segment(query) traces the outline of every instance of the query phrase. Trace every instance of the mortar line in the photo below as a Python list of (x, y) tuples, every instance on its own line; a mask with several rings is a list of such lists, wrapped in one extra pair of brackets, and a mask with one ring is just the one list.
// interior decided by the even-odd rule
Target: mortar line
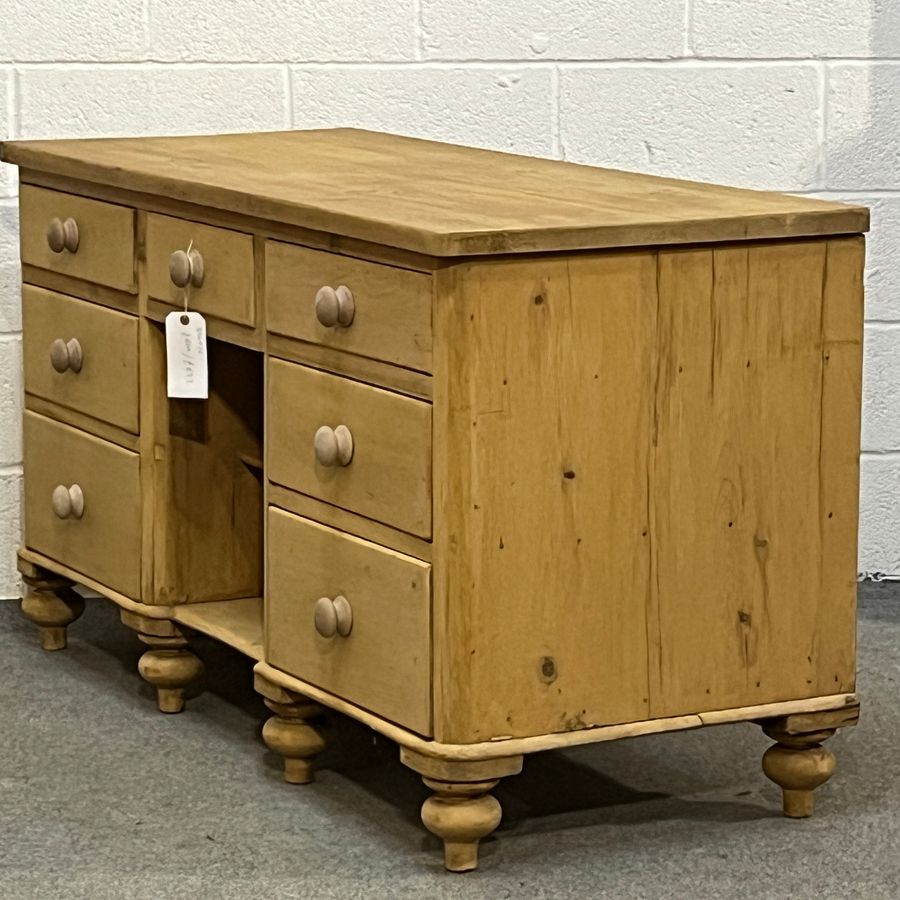
[(683, 51), (684, 57), (693, 57), (692, 22), (693, 17), (692, 0), (685, 0), (684, 13), (684, 24)]
[(820, 74), (819, 82), (820, 98), (819, 123), (819, 171), (818, 176), (821, 187), (825, 189), (828, 184), (827, 171), (828, 121), (828, 94), (829, 74), (827, 62), (819, 62)]
[(554, 158), (565, 159), (560, 139), (560, 71), (558, 66), (554, 66), (551, 73), (550, 114), (551, 148)]
[(289, 64), (306, 68), (448, 68), (459, 66), (470, 68), (491, 69), (500, 66), (519, 66), (527, 68), (544, 68), (559, 65), (588, 69), (638, 68), (695, 69), (718, 67), (731, 68), (806, 67), (824, 63), (859, 65), (878, 64), (900, 66), (900, 58), (878, 57), (768, 57), (746, 58), (693, 55), (689, 57), (630, 57), (595, 59), (561, 57), (542, 59), (500, 58), (493, 59), (456, 57), (386, 60), (381, 61), (325, 59), (299, 61), (293, 58), (279, 57), (266, 60), (253, 60), (227, 57), (205, 60), (120, 59), (113, 61), (93, 61), (66, 59), (42, 59), (12, 58), (4, 60), (0, 64), (26, 66), (32, 68), (51, 68), (63, 65), (70, 69), (125, 68), (137, 67), (182, 69), (227, 66), (246, 68), (261, 68)]
[(424, 26), (422, 0), (413, 0), (414, 47), (414, 57), (416, 61), (420, 61), (425, 58), (424, 49)]
[(292, 67), (287, 62), (284, 66), (285, 92), (285, 128), (292, 129), (295, 118), (296, 112), (294, 108), (294, 91), (293, 86)]

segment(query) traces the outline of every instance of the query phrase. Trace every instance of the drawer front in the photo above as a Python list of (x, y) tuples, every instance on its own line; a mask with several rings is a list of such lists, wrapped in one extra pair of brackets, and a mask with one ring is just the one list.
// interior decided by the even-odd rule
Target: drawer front
[(23, 343), (25, 391), (135, 433), (139, 431), (138, 354), (138, 323), (135, 317), (26, 284), (23, 288)]
[[(24, 417), (25, 540), (27, 546), (133, 599), (140, 599), (141, 551), (141, 499), (138, 455), (90, 435), (27, 410)], [(79, 510), (79, 488), (84, 508)], [(61, 498), (54, 495), (61, 490), (66, 495)]]
[[(221, 319), (248, 326), (255, 325), (255, 311), (253, 261), (253, 237), (247, 234), (167, 216), (148, 214), (146, 234), (148, 291), (150, 296), (175, 306), (183, 306), (185, 290), (189, 291), (189, 308)], [(185, 254), (190, 246), (195, 261), (192, 269), (193, 279), (186, 288), (177, 283), (170, 268), (173, 253)], [(198, 272), (202, 266), (202, 279)]]
[[(432, 370), (432, 334), (431, 330), (432, 280), (429, 275), (274, 241), (268, 241), (266, 247), (267, 326), (270, 331), (425, 372)], [(334, 322), (336, 294), (341, 321)], [(337, 289), (342, 287), (350, 292), (337, 295)]]
[[(424, 562), (272, 507), (268, 514), (268, 560), (266, 614), (266, 659), (270, 664), (423, 735), (431, 735), (430, 566)], [(317, 606), (334, 609), (336, 597), (344, 598), (340, 618), (342, 631), (349, 621), (349, 633), (331, 632), (332, 616), (317, 614)]]
[[(267, 430), (268, 476), (272, 481), (426, 539), (431, 535), (431, 405), (359, 382), (292, 363), (270, 358), (268, 370)], [(317, 432), (324, 427), (335, 431), (343, 425), (352, 436), (353, 452), (348, 464), (322, 464), (316, 450)]]
[(22, 185), (20, 195), (20, 236), (22, 261), (26, 264), (132, 293), (136, 292), (134, 257), (135, 212), (130, 208), (29, 185)]

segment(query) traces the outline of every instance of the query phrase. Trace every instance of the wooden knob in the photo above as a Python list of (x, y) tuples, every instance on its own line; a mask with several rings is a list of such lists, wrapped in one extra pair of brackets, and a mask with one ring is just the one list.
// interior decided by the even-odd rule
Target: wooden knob
[(202, 255), (198, 250), (194, 249), (189, 252), (182, 250), (176, 250), (170, 255), (169, 264), (169, 272), (171, 281), (178, 287), (184, 288), (190, 284), (194, 287), (201, 287), (204, 280), (204, 264)]
[(318, 321), (325, 327), (332, 327), (339, 325), (346, 327), (351, 326), (355, 312), (355, 303), (352, 293), (349, 288), (344, 285), (340, 285), (336, 289), (329, 286), (322, 286), (316, 294), (315, 303), (315, 310)]
[(343, 466), (349, 465), (352, 459), (354, 451), (353, 437), (349, 429), (342, 424), (333, 429), (328, 426), (321, 426), (315, 434), (314, 443), (316, 459), (323, 466), (330, 467), (338, 465)]
[(316, 630), (319, 635), (326, 638), (330, 638), (336, 635), (346, 637), (351, 633), (353, 623), (352, 608), (348, 600), (342, 594), (334, 598), (323, 597), (316, 601), (314, 612), (314, 621)]
[(68, 218), (63, 222), (64, 240), (64, 245), (66, 250), (71, 253), (76, 253), (78, 249), (80, 241), (79, 229), (76, 220), (72, 218)]
[(352, 629), (353, 619), (352, 608), (348, 600), (343, 595), (339, 595), (334, 598), (333, 604), (336, 616), (336, 626), (338, 635), (344, 637), (348, 636)]
[(57, 372), (62, 373), (69, 370), (77, 374), (82, 369), (84, 356), (82, 348), (77, 338), (73, 338), (68, 341), (58, 338), (51, 343), (50, 350), (51, 365)]
[(74, 484), (69, 487), (59, 484), (52, 493), (52, 505), (54, 513), (61, 519), (73, 518), (81, 519), (84, 512), (85, 503), (83, 491), (78, 484)]
[(317, 600), (314, 609), (314, 622), (317, 633), (321, 636), (327, 638), (333, 637), (337, 631), (337, 614), (333, 603), (331, 599), (327, 597), (322, 597)]
[(50, 221), (47, 228), (46, 236), (48, 245), (53, 253), (62, 253), (65, 248), (65, 238), (62, 221), (58, 217), (54, 217)]
[(55, 253), (61, 253), (66, 250), (72, 253), (77, 252), (79, 245), (79, 230), (76, 220), (70, 217), (63, 220), (55, 217), (49, 222), (46, 236), (49, 247)]

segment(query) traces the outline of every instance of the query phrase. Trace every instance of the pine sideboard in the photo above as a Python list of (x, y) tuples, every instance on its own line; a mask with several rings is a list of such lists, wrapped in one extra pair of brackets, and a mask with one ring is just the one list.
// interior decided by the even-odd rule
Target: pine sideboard
[[(434, 792), (421, 808), (424, 825), (442, 840), (448, 870), (475, 869), (479, 841), (497, 828), (502, 810), (490, 791), (532, 752), (722, 723), (757, 722), (774, 742), (763, 758), (764, 773), (781, 787), (787, 816), (810, 816), (814, 792), (835, 768), (824, 740), (855, 721), (855, 599), (865, 208), (535, 159), (357, 130), (338, 129), (220, 136), (7, 142), (1, 156), (19, 171), (24, 349), (24, 614), (38, 625), (44, 649), (59, 650), (84, 604), (76, 584), (109, 598), (147, 647), (138, 665), (166, 713), (182, 710), (184, 688), (204, 670), (189, 641), (198, 632), (225, 641), (254, 660), (255, 686), (272, 713), (262, 732), (291, 783), (307, 783), (324, 741), (319, 719), (332, 710), (352, 717), (399, 744), (401, 758)], [(186, 306), (207, 320), (208, 400), (168, 398), (164, 318)]]

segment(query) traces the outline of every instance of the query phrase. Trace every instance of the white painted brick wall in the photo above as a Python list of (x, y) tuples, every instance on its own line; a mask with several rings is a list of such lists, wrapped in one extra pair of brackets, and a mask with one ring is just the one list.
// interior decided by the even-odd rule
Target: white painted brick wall
[(293, 125), (300, 128), (352, 125), (390, 131), (536, 155), (550, 155), (553, 149), (550, 122), (551, 97), (553, 92), (552, 73), (547, 69), (493, 66), (486, 68), (413, 68), (407, 65), (390, 67), (346, 66), (312, 69), (294, 68), (292, 77)]
[[(869, 246), (860, 570), (900, 573), (900, 57), (900, 2), (893, 0), (657, 0), (628, 4), (606, 0), (301, 0), (27, 0), (0, 0), (0, 136), (23, 138), (219, 131), (338, 125), (355, 125), (649, 172), (849, 199), (874, 208)], [(0, 597), (18, 592), (13, 557), (19, 534), (20, 468), (20, 316), (17, 286), (15, 183), (10, 167), (0, 167)]]

